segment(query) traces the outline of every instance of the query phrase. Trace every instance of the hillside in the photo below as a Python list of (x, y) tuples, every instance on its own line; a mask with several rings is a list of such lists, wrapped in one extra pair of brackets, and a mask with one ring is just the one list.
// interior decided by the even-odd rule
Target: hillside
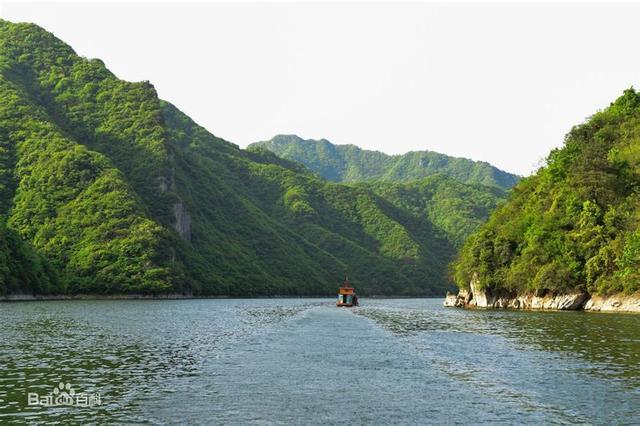
[(492, 214), (490, 220), (467, 241), (455, 266), (455, 279), (460, 289), (468, 289), (471, 281), (476, 288), (495, 295), (513, 296), (526, 294), (545, 295), (576, 293), (593, 295), (630, 294), (640, 289), (640, 94), (630, 88), (606, 109), (593, 115), (587, 122), (573, 128), (566, 137), (564, 146), (551, 152), (545, 165), (536, 174), (521, 181), (514, 187), (508, 201)]
[(437, 174), (417, 181), (389, 183), (381, 181), (356, 184), (365, 187), (369, 187), (378, 195), (398, 207), (418, 217), (425, 217), (446, 236), (456, 249), (460, 249), (467, 237), (475, 231), (486, 221), (493, 210), (507, 198), (507, 192), (493, 186), (465, 184), (445, 175)]
[(264, 148), (283, 158), (302, 163), (328, 180), (339, 182), (379, 181), (396, 182), (418, 180), (436, 174), (441, 174), (449, 176), (464, 183), (497, 186), (503, 189), (509, 189), (518, 181), (519, 177), (496, 168), (487, 163), (452, 157), (431, 151), (410, 152), (402, 155), (389, 155), (376, 151), (363, 150), (353, 145), (335, 145), (326, 140), (306, 140), (294, 135), (278, 135), (270, 140), (251, 144), (249, 148)]
[[(130, 83), (117, 79), (100, 60), (77, 57), (73, 49), (34, 24), (0, 23), (0, 293), (69, 294), (177, 294), (246, 296), (265, 295), (333, 295), (337, 285), (347, 273), (363, 294), (412, 295), (440, 295), (453, 284), (447, 277), (447, 265), (455, 254), (456, 241), (446, 232), (461, 233), (436, 214), (423, 214), (431, 208), (425, 197), (437, 183), (426, 183), (423, 195), (399, 196), (406, 190), (399, 186), (344, 185), (325, 181), (302, 166), (262, 150), (245, 151), (209, 133), (169, 103), (160, 100), (150, 82)], [(472, 216), (488, 207), (484, 199), (467, 210)]]

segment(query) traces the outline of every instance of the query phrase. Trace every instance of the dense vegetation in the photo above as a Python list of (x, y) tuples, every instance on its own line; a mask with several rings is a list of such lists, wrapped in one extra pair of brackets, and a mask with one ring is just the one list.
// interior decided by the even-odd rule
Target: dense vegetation
[(563, 148), (552, 151), (545, 166), (533, 176), (522, 180), (513, 190), (509, 201), (496, 211), (485, 225), (467, 241), (455, 266), (455, 280), (460, 287), (468, 287), (472, 275), (477, 274), (481, 286), (505, 293), (559, 293), (581, 291), (602, 295), (617, 292), (631, 293), (640, 289), (640, 94), (630, 88), (606, 109), (593, 115), (586, 123), (573, 128), (567, 136)]
[(456, 249), (461, 248), (466, 238), (480, 227), (488, 218), (497, 205), (506, 199), (506, 192), (494, 186), (464, 184), (449, 176), (437, 174), (417, 181), (393, 183), (379, 182), (373, 182), (365, 184), (373, 189), (375, 193), (399, 207), (404, 209), (417, 216), (425, 216), (439, 229), (443, 232)]
[(278, 135), (268, 141), (252, 144), (250, 148), (260, 147), (273, 152), (281, 157), (302, 163), (328, 180), (339, 182), (355, 182), (376, 180), (390, 182), (410, 181), (417, 180), (436, 174), (444, 174), (464, 183), (497, 186), (504, 189), (510, 188), (518, 181), (519, 177), (496, 168), (487, 163), (452, 157), (431, 151), (410, 152), (403, 155), (389, 155), (376, 151), (363, 150), (353, 145), (335, 145), (326, 140), (304, 140), (294, 135)]
[(4, 224), (0, 222), (0, 294), (29, 291), (29, 292), (48, 293), (57, 289), (58, 284), (50, 270), (48, 270), (47, 263), (14, 232), (6, 228)]
[[(445, 176), (409, 184), (345, 185), (326, 181), (303, 166), (260, 149), (245, 151), (210, 134), (169, 103), (159, 100), (152, 84), (123, 82), (106, 69), (102, 62), (78, 57), (70, 47), (36, 25), (0, 22), (0, 293), (177, 293), (203, 295), (307, 295), (332, 294), (346, 273), (364, 294), (422, 295), (439, 294), (452, 285), (445, 272), (459, 242), (495, 202), (492, 189), (482, 189), (472, 201), (452, 200), (452, 194), (441, 189)], [(459, 187), (461, 197), (468, 189)], [(436, 207), (431, 200), (442, 200)]]

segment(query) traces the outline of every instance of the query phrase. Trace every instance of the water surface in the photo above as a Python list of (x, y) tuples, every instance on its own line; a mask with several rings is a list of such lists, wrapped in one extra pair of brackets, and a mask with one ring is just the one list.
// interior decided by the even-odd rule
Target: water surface
[[(330, 299), (253, 299), (247, 300), (105, 301), (56, 301), (0, 304), (0, 422), (15, 421), (197, 423), (467, 423), (640, 423), (640, 315), (569, 312), (471, 311), (443, 308), (440, 299), (363, 300), (362, 308), (336, 308)], [(71, 384), (76, 391), (100, 395), (100, 404), (92, 407), (43, 407), (27, 405), (28, 392), (46, 395), (60, 382)]]

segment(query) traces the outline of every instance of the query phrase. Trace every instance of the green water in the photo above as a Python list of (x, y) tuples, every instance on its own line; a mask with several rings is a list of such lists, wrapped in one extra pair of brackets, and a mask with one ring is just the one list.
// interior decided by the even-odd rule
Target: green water
[[(331, 299), (261, 299), (247, 300), (115, 301), (56, 301), (0, 304), (0, 423), (19, 421), (70, 422), (234, 423), (458, 423), (562, 423), (629, 424), (640, 423), (640, 315), (559, 312), (471, 311), (443, 308), (438, 299), (363, 300), (360, 309), (335, 308)], [(29, 406), (27, 394), (48, 395), (59, 382), (69, 383), (76, 392), (101, 396), (95, 406)]]

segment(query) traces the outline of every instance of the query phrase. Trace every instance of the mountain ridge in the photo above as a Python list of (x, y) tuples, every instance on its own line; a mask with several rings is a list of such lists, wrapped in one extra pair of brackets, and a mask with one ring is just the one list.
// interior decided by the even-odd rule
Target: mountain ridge
[(265, 149), (275, 153), (282, 158), (300, 162), (327, 179), (338, 182), (352, 182), (381, 180), (391, 182), (417, 180), (438, 173), (446, 174), (465, 183), (493, 185), (508, 189), (519, 180), (519, 176), (501, 170), (486, 162), (454, 157), (428, 150), (420, 151), (410, 151), (406, 153), (390, 155), (380, 151), (363, 149), (353, 144), (337, 145), (325, 139), (303, 139), (296, 135), (277, 135), (269, 140), (250, 144), (247, 149)]

